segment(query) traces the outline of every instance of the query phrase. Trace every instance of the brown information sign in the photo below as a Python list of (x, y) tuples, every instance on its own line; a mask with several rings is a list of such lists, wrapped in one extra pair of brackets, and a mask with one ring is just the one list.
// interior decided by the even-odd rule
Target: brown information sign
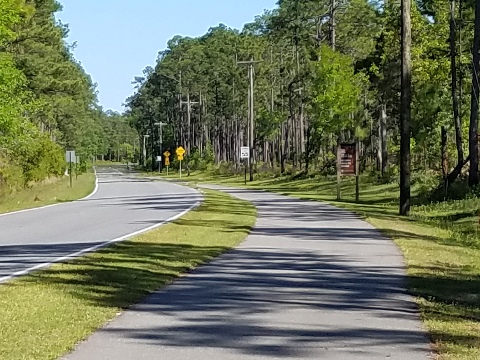
[(356, 176), (356, 143), (351, 144), (347, 144), (343, 143), (345, 144), (341, 144), (340, 158), (341, 166), (341, 174), (344, 176)]

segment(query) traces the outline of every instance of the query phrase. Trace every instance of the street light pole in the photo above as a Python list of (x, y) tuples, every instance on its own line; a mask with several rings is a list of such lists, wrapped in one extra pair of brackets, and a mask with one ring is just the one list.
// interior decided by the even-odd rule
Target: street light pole
[(154, 124), (154, 125), (158, 126), (159, 138), (159, 154), (160, 158), (159, 165), (159, 173), (161, 172), (162, 166), (162, 158), (163, 136), (163, 126), (166, 126), (167, 124), (162, 122), (158, 122)]

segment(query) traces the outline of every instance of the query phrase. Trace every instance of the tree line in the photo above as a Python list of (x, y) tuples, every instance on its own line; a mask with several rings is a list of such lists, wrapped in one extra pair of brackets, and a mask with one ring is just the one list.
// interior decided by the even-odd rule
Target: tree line
[[(341, 141), (361, 141), (361, 168), (386, 180), (401, 178), (402, 202), (401, 213), (409, 213), (410, 173), (430, 172), (438, 178), (438, 191), (446, 191), (467, 171), (470, 187), (478, 186), (478, 78), (480, 31), (479, 3), (469, 0), (454, 1), (426, 0), (417, 1), (323, 0), (280, 0), (276, 8), (261, 15), (241, 30), (232, 29), (222, 25), (212, 28), (203, 36), (195, 38), (177, 36), (170, 40), (166, 49), (160, 52), (155, 67), (146, 67), (142, 76), (136, 77), (137, 91), (128, 101), (128, 114), (140, 136), (151, 134), (152, 145), (159, 140), (154, 123), (165, 122), (169, 124), (164, 135), (169, 147), (184, 146), (190, 159), (211, 155), (215, 164), (229, 164), (234, 170), (240, 168), (240, 147), (248, 144), (249, 136), (253, 138), (254, 159), (257, 169), (264, 167), (281, 173), (292, 172), (335, 174), (335, 151)], [(249, 78), (244, 61), (253, 61), (254, 74), (253, 102), (249, 94)], [(249, 121), (249, 109), (253, 105), (255, 121)], [(152, 146), (152, 157), (160, 151), (160, 147)]]
[(128, 120), (118, 114), (105, 112), (98, 104), (96, 86), (73, 55), (74, 45), (67, 44), (68, 27), (55, 19), (55, 14), (62, 9), (56, 0), (0, 0), (0, 194), (44, 179), (50, 176), (60, 176), (65, 170), (65, 159), (64, 150), (73, 149), (86, 161), (91, 161), (93, 157), (105, 154), (111, 157), (120, 157), (119, 150), (127, 154), (126, 144), (131, 144), (136, 137), (129, 124)]

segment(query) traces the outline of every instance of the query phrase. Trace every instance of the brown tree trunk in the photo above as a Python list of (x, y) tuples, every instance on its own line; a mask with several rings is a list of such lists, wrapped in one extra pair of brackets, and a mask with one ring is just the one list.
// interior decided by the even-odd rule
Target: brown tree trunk
[(405, 216), (409, 215), (410, 209), (410, 198), (411, 194), (410, 181), (410, 131), (411, 109), (411, 18), (411, 0), (402, 0), (402, 29), (401, 34), (402, 39), (401, 43), (402, 63), (401, 90), (401, 108), (400, 131), (401, 135), (400, 156), (400, 205), (399, 214)]
[(380, 143), (380, 147), (379, 152), (381, 156), (380, 161), (381, 173), (383, 177), (386, 173), (388, 165), (388, 157), (387, 134), (387, 121), (386, 104), (382, 104), (380, 122), (379, 137)]
[(282, 146), (284, 139), (284, 124), (280, 125), (280, 131), (278, 143), (279, 165), (280, 163), (281, 172), (282, 174), (285, 173), (285, 161), (284, 146)]
[(448, 187), (447, 183), (448, 167), (448, 150), (447, 146), (448, 140), (448, 135), (447, 130), (445, 126), (441, 126), (441, 147), (442, 167), (442, 174), (447, 187)]
[(307, 175), (309, 171), (310, 161), (310, 156), (311, 150), (310, 152), (310, 147), (311, 141), (310, 143), (311, 131), (311, 127), (309, 124), (307, 128), (306, 141), (305, 160), (305, 172)]
[(480, 1), (476, 0), (475, 3), (475, 20), (474, 33), (473, 56), (472, 92), (471, 99), (471, 108), (469, 134), (469, 152), (470, 160), (469, 183), (470, 186), (475, 186), (479, 184), (478, 167), (478, 122), (479, 100), (480, 96), (479, 92), (480, 88), (479, 84), (480, 68), (480, 56), (479, 52), (480, 48)]
[(457, 164), (454, 170), (447, 176), (446, 180), (447, 188), (457, 179), (464, 165), (463, 139), (462, 138), (462, 120), (460, 115), (458, 98), (457, 93), (457, 80), (456, 51), (456, 33), (455, 10), (455, 1), (451, 0), (450, 23), (450, 43), (451, 77), (451, 88), (453, 112), (454, 117), (455, 133), (457, 153)]
[(283, 173), (286, 169), (285, 168), (286, 161), (288, 157), (289, 153), (289, 128), (289, 121), (288, 119), (285, 123), (284, 128), (284, 149), (283, 154), (282, 163)]
[[(289, 86), (289, 111), (290, 115), (288, 120), (287, 121), (287, 129), (289, 128), (292, 130), (291, 139), (292, 144), (291, 149), (293, 150), (293, 168), (296, 169), (296, 151), (297, 149), (296, 144), (297, 136), (294, 105), (294, 101), (293, 96), (294, 98), (293, 88), (293, 84), (292, 82)], [(290, 148), (290, 147), (287, 140), (287, 146), (289, 150)], [(288, 135), (287, 133), (286, 139), (288, 139)], [(287, 156), (288, 158), (288, 154), (287, 152)]]

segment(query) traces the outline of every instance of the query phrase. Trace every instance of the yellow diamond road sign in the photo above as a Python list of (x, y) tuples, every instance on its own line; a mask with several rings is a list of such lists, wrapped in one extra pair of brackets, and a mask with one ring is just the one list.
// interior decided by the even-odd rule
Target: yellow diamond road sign
[(177, 156), (182, 157), (183, 157), (183, 156), (185, 153), (185, 149), (181, 146), (177, 148), (176, 151)]
[(166, 151), (162, 154), (167, 158), (171, 155), (169, 151)]

